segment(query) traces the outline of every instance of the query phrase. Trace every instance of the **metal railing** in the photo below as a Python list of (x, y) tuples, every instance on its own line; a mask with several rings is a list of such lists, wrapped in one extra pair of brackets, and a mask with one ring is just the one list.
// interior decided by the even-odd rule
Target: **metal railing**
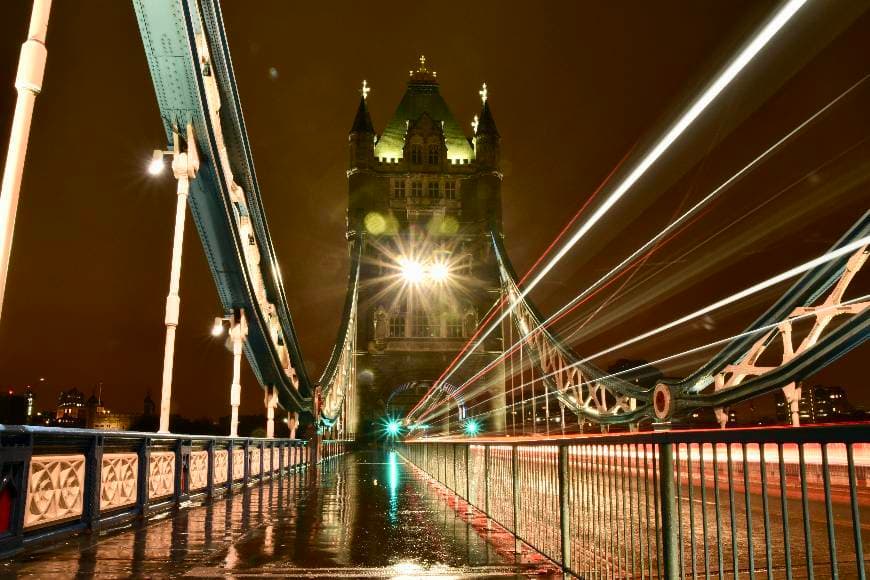
[(813, 427), (654, 432), (542, 439), (416, 440), (399, 444), (402, 455), (523, 541), (562, 566), (565, 573), (584, 578), (735, 578), (745, 574), (750, 578), (867, 578), (862, 521), (870, 523), (870, 425), (846, 425)]
[(27, 545), (87, 530), (94, 531), (123, 524), (135, 517), (146, 516), (165, 509), (186, 506), (192, 498), (206, 503), (222, 493), (232, 493), (234, 488), (277, 477), (346, 452), (348, 441), (321, 441), (319, 448), (303, 440), (219, 437), (0, 425), (0, 556), (10, 555)]

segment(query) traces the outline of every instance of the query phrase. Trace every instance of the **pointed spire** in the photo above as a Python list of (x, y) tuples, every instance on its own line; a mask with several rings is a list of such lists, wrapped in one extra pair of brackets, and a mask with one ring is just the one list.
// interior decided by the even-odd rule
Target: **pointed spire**
[(500, 137), (487, 100), (485, 100), (479, 118), (476, 118), (477, 121), (475, 135), (490, 135), (488, 136)]
[(374, 128), (366, 103), (366, 96), (369, 89), (364, 84), (364, 89), (366, 92), (360, 99), (359, 105), (350, 133), (361, 133), (374, 134)]

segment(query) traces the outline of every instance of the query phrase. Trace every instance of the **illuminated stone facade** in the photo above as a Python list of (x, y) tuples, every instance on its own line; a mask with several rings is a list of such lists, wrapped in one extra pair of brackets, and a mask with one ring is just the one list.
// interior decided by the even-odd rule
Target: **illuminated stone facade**
[[(376, 133), (363, 95), (350, 134), (348, 238), (366, 233), (360, 275), (357, 375), (360, 418), (351, 418), (350, 431), (373, 434), (386, 414), (402, 415), (436, 380), (472, 335), (481, 319), (499, 299), (501, 288), (489, 234), (501, 235), (501, 174), (499, 168), (499, 136), (485, 100), (472, 136), (466, 135), (441, 96), (435, 74), (422, 62), (408, 81), (407, 89), (397, 109), (381, 134)], [(451, 391), (497, 356), (502, 350), (501, 332), (493, 332), (447, 382), (452, 386), (435, 392), (436, 397), (457, 407), (450, 415), (450, 421), (461, 420), (473, 401), (490, 400), (472, 411), (474, 415), (504, 405), (503, 371), (499, 368), (487, 376), (487, 387), (475, 396), (450, 397)], [(488, 429), (500, 429), (503, 425), (503, 410), (490, 415), (485, 422)]]

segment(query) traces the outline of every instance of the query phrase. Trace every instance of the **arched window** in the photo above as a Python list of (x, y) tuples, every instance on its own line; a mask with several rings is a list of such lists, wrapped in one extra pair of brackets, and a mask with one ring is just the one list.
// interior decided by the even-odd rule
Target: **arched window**
[(437, 144), (428, 144), (428, 165), (436, 165), (440, 163), (440, 146)]

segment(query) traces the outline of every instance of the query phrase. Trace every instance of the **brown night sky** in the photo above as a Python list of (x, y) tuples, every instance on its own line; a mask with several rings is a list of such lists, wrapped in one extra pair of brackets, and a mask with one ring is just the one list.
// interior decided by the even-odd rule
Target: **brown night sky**
[[(456, 118), (466, 126), (479, 108), (478, 87), (485, 80), (502, 139), (504, 227), (509, 251), (518, 271), (524, 272), (610, 170), (637, 141), (644, 146), (777, 3), (750, 1), (500, 3), (496, 2), (272, 2), (224, 1), (225, 22), (261, 189), (292, 312), (312, 375), (319, 374), (335, 339), (345, 287), (346, 136), (355, 112), (363, 77), (374, 87), (368, 101), (377, 131), (382, 129), (401, 97), (407, 72), (422, 51), (438, 74), (441, 89)], [(10, 279), (0, 332), (0, 385), (18, 388), (46, 376), (36, 406), (52, 408), (59, 389), (75, 386), (87, 392), (100, 381), (110, 409), (139, 410), (146, 390), (159, 397), (164, 328), (163, 319), (175, 199), (171, 178), (149, 179), (144, 170), (151, 150), (163, 145), (162, 127), (131, 3), (121, 0), (56, 0), (49, 28), (47, 77), (37, 104), (17, 222)], [(597, 351), (823, 253), (869, 205), (870, 80), (794, 142), (720, 199), (700, 221), (650, 260), (628, 285), (644, 282), (594, 315), (600, 300), (581, 310), (562, 330), (594, 314), (576, 345), (579, 352)], [(545, 313), (552, 312), (748, 161), (870, 71), (870, 17), (866, 3), (851, 2), (849, 15), (821, 14), (798, 41), (789, 37), (760, 58), (752, 76), (729, 91), (681, 147), (625, 198), (532, 295)], [(182, 276), (182, 311), (176, 354), (174, 410), (190, 417), (228, 414), (231, 356), (207, 331), (220, 306), (195, 229), (188, 227)], [(738, 332), (785, 288), (780, 288), (623, 354), (627, 357), (653, 359)], [(0, 128), (4, 153), (14, 104), (12, 84), (29, 17), (30, 0), (6, 0), (0, 30)], [(820, 374), (817, 381), (847, 386), (854, 401), (866, 406), (866, 345)], [(243, 376), (242, 413), (261, 412), (262, 393), (248, 369)], [(711, 234), (742, 218), (735, 226), (685, 257), (671, 263)], [(677, 376), (702, 360), (664, 369)], [(866, 274), (851, 295), (870, 290)]]

